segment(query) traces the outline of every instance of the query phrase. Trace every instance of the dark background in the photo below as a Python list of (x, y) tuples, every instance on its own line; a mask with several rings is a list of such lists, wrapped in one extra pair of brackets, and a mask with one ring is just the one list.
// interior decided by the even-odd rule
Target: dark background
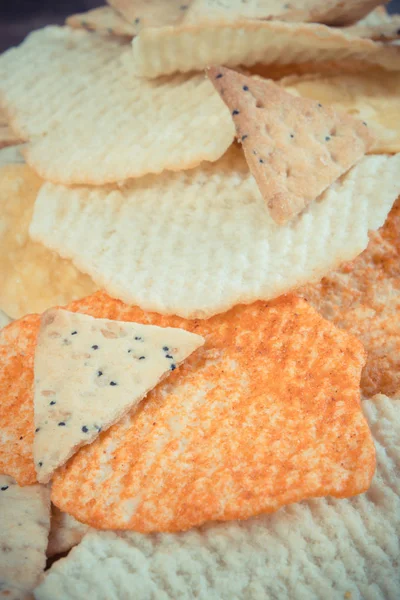
[[(6, 0), (0, 0), (0, 53), (11, 46), (19, 44), (30, 31), (40, 28), (47, 24), (62, 24), (67, 16), (79, 12), (83, 12), (92, 8), (105, 4), (105, 0)], [(400, 12), (400, 0), (393, 0), (389, 3), (388, 7), (391, 12)]]

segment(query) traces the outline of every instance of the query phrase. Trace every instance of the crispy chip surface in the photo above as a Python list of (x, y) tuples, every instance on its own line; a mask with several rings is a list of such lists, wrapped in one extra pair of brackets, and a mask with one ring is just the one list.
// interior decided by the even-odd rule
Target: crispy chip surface
[(186, 361), (179, 371), (149, 394), (139, 410), (103, 434), (92, 444), (82, 449), (54, 476), (51, 499), (60, 509), (97, 528), (131, 529), (144, 532), (184, 530), (211, 520), (244, 519), (308, 497), (327, 495), (342, 497), (360, 493), (368, 488), (374, 469), (374, 447), (360, 407), (358, 386), (365, 354), (360, 343), (322, 319), (304, 302), (293, 296), (281, 298), (269, 304), (259, 302), (249, 306), (240, 306), (225, 314), (202, 321), (185, 321), (177, 317), (164, 317), (125, 306), (98, 294), (79, 304), (79, 310), (94, 313), (108, 311), (126, 320), (183, 328), (204, 335), (206, 344)]
[(317, 284), (306, 286), (300, 291), (313, 306), (326, 318), (357, 336), (362, 342), (368, 354), (367, 362), (362, 375), (361, 383), (363, 394), (370, 396), (381, 390), (389, 396), (395, 395), (400, 388), (400, 323), (399, 319), (400, 301), (400, 200), (398, 200), (390, 213), (384, 226), (377, 232), (371, 233), (368, 248), (355, 260), (330, 273)]
[(399, 172), (400, 156), (366, 156), (342, 179), (332, 185), (318, 201), (311, 203), (303, 213), (285, 225), (278, 225), (272, 220), (240, 149), (234, 146), (215, 164), (205, 163), (194, 170), (131, 181), (118, 188), (74, 188), (45, 184), (38, 197), (30, 229), (31, 236), (72, 261), (83, 272), (87, 272), (102, 289), (127, 303), (165, 314), (178, 314), (186, 318), (204, 318), (226, 310), (239, 303), (249, 303), (261, 298), (268, 300), (310, 281), (317, 281), (325, 274), (345, 261), (355, 258), (368, 244), (368, 231), (381, 226), (400, 191)]
[(1, 523), (0, 532), (0, 598), (7, 600), (30, 600), (34, 589), (38, 584), (46, 565), (46, 551), (48, 534), (50, 526), (50, 489), (40, 485), (36, 485), (20, 488), (10, 476), (0, 474), (0, 519)]
[(126, 36), (131, 38), (137, 34), (138, 30), (124, 19), (115, 11), (110, 7), (104, 6), (86, 12), (72, 15), (66, 19), (66, 24), (70, 27), (103, 33), (110, 35)]
[(296, 23), (242, 19), (243, 20), (209, 22), (171, 27), (144, 29), (132, 42), (135, 73), (144, 77), (151, 77), (178, 72), (188, 72), (205, 68), (212, 65), (221, 65), (232, 67), (241, 65), (250, 66), (259, 63), (278, 65), (315, 62), (322, 63), (334, 60), (346, 63), (350, 59), (364, 62), (364, 66), (377, 64), (391, 71), (400, 70), (400, 48), (392, 47), (367, 39), (357, 38), (338, 29), (333, 29), (320, 24)]
[(400, 527), (400, 484), (398, 474), (400, 466), (400, 401), (379, 396), (362, 404), (374, 437), (377, 453), (377, 470), (369, 492), (352, 499), (320, 499), (302, 502), (285, 508), (274, 514), (241, 522), (212, 524), (195, 531), (173, 534), (144, 535), (135, 533), (96, 532), (87, 536), (68, 558), (53, 565), (44, 582), (35, 592), (37, 600), (54, 600), (56, 593), (69, 600), (87, 596), (87, 590), (99, 600), (129, 597), (134, 588), (136, 600), (173, 597), (182, 600), (193, 600), (194, 593), (201, 600), (263, 599), (296, 600), (346, 599), (396, 600), (400, 586), (400, 573), (398, 567)]
[(13, 128), (30, 142), (24, 150), (27, 162), (44, 178), (69, 184), (77, 183), (98, 184), (121, 181), (129, 177), (138, 177), (146, 173), (186, 169), (197, 165), (204, 160), (216, 161), (226, 150), (234, 139), (234, 127), (226, 107), (209, 81), (202, 74), (164, 78), (154, 82), (135, 77), (131, 68), (132, 59), (130, 46), (116, 37), (107, 37), (69, 28), (49, 27), (33, 33), (17, 48), (11, 49), (0, 57), (0, 92)]
[(242, 145), (247, 162), (273, 218), (278, 223), (284, 223), (298, 214), (344, 173), (360, 160), (372, 145), (373, 141), (366, 123), (305, 98), (295, 97), (274, 82), (251, 77), (223, 67), (211, 67), (206, 73), (230, 110), (236, 127), (237, 138)]
[(330, 76), (316, 75), (291, 76), (283, 79), (281, 83), (290, 91), (294, 91), (302, 96), (312, 99), (331, 106), (338, 111), (344, 111), (367, 122), (375, 138), (374, 151), (378, 153), (395, 152), (400, 151), (400, 126), (398, 116), (400, 109), (400, 74), (392, 73), (389, 77), (383, 71), (371, 71), (367, 73), (351, 74), (338, 74)]
[(14, 165), (0, 167), (0, 308), (13, 318), (18, 318), (28, 313), (43, 311), (52, 306), (65, 303), (93, 292), (97, 288), (87, 275), (82, 274), (68, 261), (63, 259), (40, 244), (31, 240), (27, 234), (36, 196), (43, 182), (27, 165)]

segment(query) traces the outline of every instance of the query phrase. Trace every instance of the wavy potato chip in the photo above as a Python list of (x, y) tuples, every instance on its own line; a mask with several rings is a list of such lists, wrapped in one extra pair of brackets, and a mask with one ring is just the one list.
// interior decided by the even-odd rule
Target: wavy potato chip
[(367, 122), (375, 138), (375, 143), (373, 151), (377, 153), (396, 152), (400, 151), (400, 126), (398, 116), (400, 109), (400, 73), (392, 73), (388, 78), (387, 73), (380, 71), (369, 71), (368, 73), (350, 74), (336, 74), (325, 76), (316, 74), (312, 75), (289, 76), (280, 82), (287, 90), (330, 106), (336, 110), (345, 112)]
[(209, 22), (168, 27), (144, 29), (132, 42), (133, 54), (133, 69), (138, 76), (154, 78), (161, 75), (198, 70), (214, 65), (221, 65), (230, 67), (255, 65), (259, 63), (271, 65), (289, 65), (314, 62), (323, 64), (333, 60), (345, 63), (350, 60), (356, 60), (365, 66), (378, 65), (390, 71), (400, 71), (400, 48), (349, 35), (339, 29), (330, 28), (324, 25), (305, 23), (291, 23), (242, 19), (243, 20)]
[(189, 169), (204, 161), (216, 161), (227, 149), (234, 139), (234, 127), (228, 111), (211, 84), (202, 74), (164, 78), (154, 82), (135, 77), (131, 67), (132, 57), (129, 44), (114, 36), (107, 37), (65, 27), (48, 27), (31, 34), (18, 48), (13, 48), (0, 56), (0, 91), (4, 105), (13, 128), (29, 142), (24, 149), (25, 158), (38, 174), (48, 180), (71, 184), (77, 183), (102, 184), (162, 171)]
[(339, 269), (328, 274), (318, 284), (306, 286), (298, 291), (326, 318), (359, 338), (367, 351), (367, 362), (362, 374), (361, 385), (363, 392), (367, 397), (381, 391), (390, 396), (396, 395), (400, 389), (400, 322), (399, 318), (400, 304), (400, 198), (390, 213), (385, 224), (379, 231), (370, 234), (370, 241), (366, 250), (352, 262), (342, 265)]
[(144, 532), (184, 530), (211, 520), (244, 519), (308, 497), (330, 495), (341, 497), (357, 494), (368, 488), (374, 469), (374, 446), (360, 407), (359, 380), (365, 357), (361, 344), (325, 321), (304, 302), (293, 296), (283, 297), (269, 304), (261, 303), (236, 307), (227, 313), (206, 320), (185, 321), (178, 317), (164, 317), (129, 307), (98, 294), (81, 303), (79, 310), (93, 314), (111, 312), (114, 318), (183, 328), (203, 335), (207, 342), (170, 379), (153, 390), (139, 409), (76, 454), (53, 478), (52, 503), (79, 520), (97, 528), (131, 529)]
[(40, 244), (31, 240), (28, 231), (36, 196), (43, 182), (27, 165), (11, 165), (0, 167), (0, 308), (13, 318), (18, 318), (28, 313), (41, 312), (54, 305), (66, 303), (95, 291), (96, 287), (87, 275), (82, 274), (68, 261), (63, 259)]
[(192, 170), (129, 181), (119, 188), (65, 187), (46, 183), (39, 192), (30, 229), (31, 236), (73, 262), (83, 272), (87, 272), (102, 289), (127, 303), (164, 314), (177, 314), (187, 318), (205, 318), (226, 310), (239, 303), (249, 303), (261, 298), (269, 300), (310, 281), (317, 281), (325, 274), (345, 261), (354, 259), (368, 245), (368, 231), (381, 227), (400, 190), (400, 156), (366, 156), (345, 176), (332, 185), (318, 200), (310, 204), (299, 217), (283, 225), (276, 224), (270, 215), (240, 149), (234, 146), (215, 164), (206, 163)]
[(66, 19), (66, 24), (72, 28), (83, 29), (90, 31), (95, 31), (98, 33), (104, 33), (109, 35), (126, 36), (131, 38), (137, 34), (138, 30), (126, 21), (115, 11), (111, 7), (103, 6), (86, 12), (72, 15)]
[(182, 600), (193, 600), (194, 595), (203, 600), (259, 599), (300, 600), (345, 600), (358, 599), (381, 600), (396, 599), (400, 588), (400, 573), (398, 567), (400, 527), (400, 483), (398, 475), (400, 464), (400, 399), (390, 400), (383, 395), (363, 402), (363, 408), (374, 438), (377, 454), (377, 470), (369, 492), (352, 499), (316, 499), (292, 505), (273, 514), (240, 522), (214, 524), (179, 534), (142, 535), (138, 533), (94, 532), (87, 536), (68, 558), (53, 565), (42, 584), (35, 591), (36, 600), (53, 600), (58, 595), (67, 600), (86, 597), (88, 592), (98, 600), (114, 598), (129, 598), (134, 588), (136, 600), (178, 598)]

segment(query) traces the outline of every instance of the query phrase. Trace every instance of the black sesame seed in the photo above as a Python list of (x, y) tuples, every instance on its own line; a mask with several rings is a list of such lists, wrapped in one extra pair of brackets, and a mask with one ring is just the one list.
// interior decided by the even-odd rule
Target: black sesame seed
[(83, 426), (82, 428), (82, 432), (86, 433), (88, 432), (88, 428), (87, 426)]
[(165, 346), (164, 345), (163, 350), (164, 352), (168, 352), (169, 351), (169, 347)]
[(136, 336), (135, 339), (137, 341), (141, 341), (142, 339), (142, 337), (138, 336)]
[(40, 427), (38, 427), (35, 429), (35, 433), (39, 432), (40, 431)]
[(75, 335), (79, 332), (76, 331), (74, 331), (70, 333), (72, 334), (70, 335)]
[(59, 421), (58, 426), (64, 426), (67, 424), (64, 422), (60, 422)]
[(364, 121), (362, 122), (364, 126), (367, 126), (367, 123)]
[(325, 141), (330, 141), (331, 137), (330, 136), (326, 136), (325, 139)]
[(261, 158), (258, 160), (260, 161), (258, 162), (263, 164), (264, 162), (265, 161)]
[(129, 348), (128, 353), (131, 353), (132, 351), (132, 349), (130, 349)]
[(135, 24), (139, 24), (140, 20), (140, 18), (136, 18), (135, 20)]
[(173, 359), (173, 356), (169, 354), (168, 355), (167, 353), (166, 358), (171, 359)]
[(322, 108), (322, 104), (320, 103), (318, 103), (317, 106), (321, 108)]
[(240, 114), (238, 110), (236, 109), (232, 111), (232, 115), (235, 116), (239, 114)]
[(294, 134), (290, 134), (290, 137), (293, 138), (295, 137)]
[(145, 356), (141, 356), (140, 355), (139, 360), (144, 360), (145, 358)]
[(243, 141), (248, 138), (248, 137), (247, 133), (246, 135), (243, 135), (241, 139)]
[(103, 373), (100, 369), (97, 373), (98, 377), (99, 377), (103, 375)]
[(113, 381), (111, 381), (110, 384), (110, 386), (117, 386), (117, 383)]
[(173, 363), (170, 367), (171, 372), (172, 371), (176, 369), (176, 365), (174, 364)]
[(216, 75), (216, 79), (218, 79), (223, 77), (223, 75), (224, 74), (220, 73)]
[(180, 10), (185, 11), (183, 10), (187, 10), (188, 6), (189, 5), (181, 5), (180, 8)]
[(98, 345), (94, 345), (93, 344), (92, 349), (96, 350), (100, 347)]
[(2, 486), (1, 489), (0, 487), (1, 491), (5, 491), (10, 487), (8, 486)]
[(56, 401), (53, 400), (49, 403), (51, 406), (56, 404)]
[(244, 85), (243, 88), (244, 91), (248, 91), (249, 89), (247, 85)]
[(43, 463), (41, 460), (38, 464), (39, 467), (42, 467)]
[(103, 427), (99, 426), (96, 425), (94, 426), (97, 431), (100, 432), (101, 432), (102, 428)]

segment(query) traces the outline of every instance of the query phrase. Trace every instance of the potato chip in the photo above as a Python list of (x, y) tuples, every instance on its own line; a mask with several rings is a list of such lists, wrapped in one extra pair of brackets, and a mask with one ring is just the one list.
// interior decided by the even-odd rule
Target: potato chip
[(295, 97), (273, 82), (253, 78), (223, 67), (211, 67), (207, 72), (210, 79), (229, 109), (235, 122), (237, 138), (243, 147), (246, 160), (274, 220), (278, 223), (284, 223), (298, 214), (342, 175), (358, 162), (370, 148), (373, 140), (369, 132), (367, 124), (342, 113), (337, 113), (330, 108), (305, 98)]
[(395, 152), (400, 151), (400, 125), (398, 117), (400, 109), (400, 74), (392, 73), (388, 78), (387, 73), (380, 71), (369, 71), (368, 73), (352, 74), (341, 74), (329, 76), (309, 75), (288, 77), (280, 82), (290, 91), (294, 91), (302, 96), (330, 105), (336, 110), (340, 110), (366, 121), (372, 130), (376, 140), (374, 151), (378, 153)]
[(46, 555), (47, 539), (50, 526), (50, 490), (44, 486), (36, 485), (22, 488), (18, 486), (12, 478), (6, 475), (0, 475), (0, 516), (1, 520), (0, 535), (0, 598), (7, 600), (30, 600), (34, 589), (38, 584), (46, 565)]
[(93, 292), (97, 288), (87, 275), (82, 274), (68, 261), (63, 259), (40, 244), (29, 239), (28, 230), (37, 193), (43, 182), (27, 165), (9, 165), (0, 168), (0, 308), (13, 318), (18, 318), (30, 312), (41, 312), (52, 306), (65, 303)]
[(392, 40), (397, 39), (400, 35), (400, 15), (396, 14), (388, 14), (384, 7), (380, 6), (369, 14), (364, 18), (353, 25), (346, 28), (346, 32), (352, 35), (378, 40)]
[(163, 317), (110, 301), (107, 310), (105, 297), (100, 294), (86, 300), (90, 314), (106, 311), (125, 320), (183, 328), (203, 335), (207, 342), (170, 379), (153, 390), (138, 410), (103, 434), (92, 444), (81, 449), (53, 478), (52, 503), (79, 520), (97, 528), (131, 529), (144, 532), (184, 530), (211, 520), (244, 519), (308, 497), (330, 495), (341, 497), (357, 494), (368, 488), (374, 469), (374, 446), (359, 403), (359, 379), (365, 356), (361, 344), (345, 332), (341, 332), (318, 316), (306, 303), (293, 296), (281, 298), (269, 304), (259, 302), (252, 305), (235, 307), (232, 311), (203, 321), (185, 321), (177, 317)]
[(32, 33), (20, 47), (9, 50), (0, 57), (0, 92), (15, 131), (31, 141), (24, 150), (27, 162), (44, 178), (69, 184), (76, 183), (101, 184), (168, 170), (180, 170), (194, 167), (204, 160), (216, 161), (232, 143), (234, 136), (234, 127), (228, 111), (211, 84), (203, 75), (179, 76), (151, 82), (135, 77), (131, 70), (132, 57), (129, 45), (114, 37), (97, 36), (84, 31), (67, 28), (50, 27)]
[(211, 65), (221, 65), (231, 67), (242, 65), (249, 66), (259, 63), (277, 65), (311, 63), (323, 63), (334, 60), (344, 62), (355, 60), (364, 62), (364, 68), (368, 65), (377, 65), (392, 71), (400, 71), (400, 48), (349, 35), (338, 29), (333, 29), (320, 24), (296, 23), (243, 19), (234, 21), (218, 22), (209, 22), (171, 27), (143, 29), (132, 41), (135, 73), (141, 76), (153, 78), (165, 74), (203, 69)]
[(393, 396), (400, 390), (400, 322), (398, 317), (400, 308), (400, 198), (393, 208), (384, 226), (377, 232), (371, 233), (368, 247), (355, 261), (346, 264), (324, 277), (318, 284), (307, 286), (300, 291), (313, 306), (326, 318), (355, 335), (361, 340), (368, 353), (367, 362), (362, 374), (361, 385), (364, 395), (371, 396), (382, 390), (386, 395)]
[(118, 188), (69, 188), (45, 183), (38, 196), (30, 229), (31, 237), (72, 261), (82, 272), (87, 272), (100, 287), (128, 304), (137, 304), (144, 309), (191, 318), (206, 318), (240, 303), (249, 303), (258, 299), (268, 300), (310, 281), (319, 281), (322, 276), (345, 261), (354, 259), (368, 244), (368, 231), (381, 227), (400, 191), (399, 172), (400, 156), (366, 156), (346, 175), (332, 186), (295, 219), (284, 225), (278, 225), (271, 218), (240, 148), (234, 147), (216, 164), (205, 163), (194, 170), (133, 180)]
[(287, 507), (274, 514), (241, 522), (213, 524), (198, 530), (177, 534), (144, 535), (137, 533), (92, 532), (65, 560), (55, 563), (35, 593), (37, 600), (52, 600), (59, 595), (65, 600), (87, 597), (88, 593), (97, 600), (107, 600), (111, 598), (129, 598), (135, 589), (135, 600), (178, 598), (182, 600), (193, 600), (195, 595), (202, 600), (263, 599), (295, 600), (345, 600), (358, 599), (381, 600), (396, 599), (400, 588), (400, 572), (398, 567), (400, 527), (400, 483), (398, 475), (400, 464), (400, 401), (378, 396), (371, 401), (364, 401), (363, 407), (374, 437), (377, 453), (377, 472), (367, 493), (352, 499), (320, 499), (307, 501)]
[(109, 35), (126, 36), (131, 38), (138, 33), (138, 30), (126, 21), (116, 12), (111, 7), (103, 6), (86, 12), (69, 16), (66, 20), (66, 24), (73, 28), (84, 29), (90, 31), (95, 31), (98, 33), (104, 33)]
[(49, 558), (68, 551), (80, 542), (86, 533), (90, 531), (89, 527), (79, 522), (69, 515), (60, 511), (53, 504), (52, 507), (51, 526), (47, 550), (47, 555)]
[(273, 19), (284, 21), (315, 22), (333, 24), (342, 24), (356, 21), (365, 15), (381, 2), (381, 0), (353, 0), (347, 3), (340, 0), (298, 0), (294, 3), (285, 3), (279, 0), (230, 0), (193, 0), (187, 10), (183, 23), (195, 23), (201, 20), (236, 19), (241, 18), (264, 19)]

